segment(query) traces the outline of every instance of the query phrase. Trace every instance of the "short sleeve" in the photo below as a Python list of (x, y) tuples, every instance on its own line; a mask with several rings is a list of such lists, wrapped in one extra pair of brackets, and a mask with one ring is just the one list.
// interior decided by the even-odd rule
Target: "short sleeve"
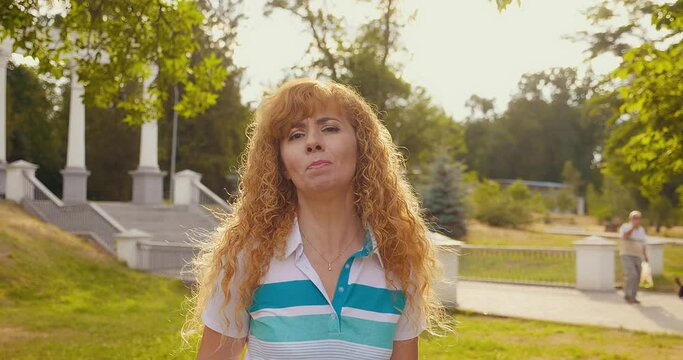
[[(242, 310), (235, 316), (235, 308), (237, 304), (238, 291), (238, 287), (241, 280), (241, 271), (238, 271), (236, 275), (230, 283), (231, 298), (224, 310), (221, 313), (220, 308), (224, 298), (224, 294), (220, 287), (220, 284), (224, 276), (224, 271), (221, 270), (214, 284), (214, 289), (213, 294), (209, 299), (201, 317), (205, 325), (215, 331), (229, 337), (238, 338), (242, 338), (248, 335), (249, 327), (249, 316), (246, 309)], [(238, 330), (237, 323), (240, 319), (243, 327)], [(226, 320), (230, 321), (229, 325)]]
[(413, 309), (407, 302), (397, 324), (394, 340), (395, 341), (409, 340), (418, 336), (427, 328), (427, 322), (425, 316), (417, 309)]

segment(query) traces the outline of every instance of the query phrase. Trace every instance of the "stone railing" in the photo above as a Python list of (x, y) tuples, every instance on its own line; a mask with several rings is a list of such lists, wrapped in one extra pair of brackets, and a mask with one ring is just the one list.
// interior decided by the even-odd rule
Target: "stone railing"
[(116, 235), (116, 253), (118, 258), (124, 261), (131, 268), (144, 271), (178, 278), (189, 283), (194, 281), (193, 275), (189, 271), (188, 265), (198, 253), (199, 248), (189, 244), (179, 243), (171, 243), (153, 240), (151, 235), (137, 229), (132, 229)]
[(25, 209), (37, 216), (42, 220), (53, 224), (72, 233), (90, 238), (103, 248), (109, 252), (114, 253), (115, 249), (114, 239), (116, 234), (125, 230), (123, 226), (113, 219), (94, 203), (83, 203), (65, 204), (35, 177), (36, 165), (21, 160), (11, 163), (7, 168), (7, 198), (22, 204)]

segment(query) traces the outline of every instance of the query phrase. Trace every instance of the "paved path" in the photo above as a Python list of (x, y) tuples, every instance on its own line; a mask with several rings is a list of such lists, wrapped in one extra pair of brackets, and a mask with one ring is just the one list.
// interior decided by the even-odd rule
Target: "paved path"
[(665, 332), (683, 335), (683, 301), (674, 294), (645, 292), (639, 292), (640, 305), (629, 305), (623, 300), (621, 291), (604, 292), (582, 291), (571, 288), (564, 288), (476, 282), (459, 280), (457, 284), (457, 299), (459, 309), (504, 316), (553, 321), (568, 323), (595, 325), (651, 332)]

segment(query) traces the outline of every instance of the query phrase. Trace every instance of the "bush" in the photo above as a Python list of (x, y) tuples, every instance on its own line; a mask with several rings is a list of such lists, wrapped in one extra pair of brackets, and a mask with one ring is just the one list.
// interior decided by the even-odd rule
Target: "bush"
[(489, 180), (485, 180), (478, 185), (472, 194), (470, 199), (472, 206), (474, 218), (478, 220), (493, 226), (508, 227), (516, 228), (533, 223), (535, 213), (545, 213), (545, 207), (541, 194), (530, 191), (528, 187), (521, 182), (515, 182), (504, 189), (496, 182)]

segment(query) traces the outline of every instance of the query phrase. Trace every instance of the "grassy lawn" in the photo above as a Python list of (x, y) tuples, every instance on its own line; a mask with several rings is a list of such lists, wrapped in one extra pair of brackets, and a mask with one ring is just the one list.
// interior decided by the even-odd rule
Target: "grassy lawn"
[(533, 227), (530, 229), (512, 229), (492, 227), (476, 222), (472, 221), (467, 224), (468, 235), (463, 240), (472, 245), (506, 246), (531, 247), (573, 247), (573, 241), (583, 239), (578, 236), (550, 234), (539, 231), (535, 231)]
[[(183, 348), (179, 334), (184, 318), (183, 305), (188, 292), (184, 285), (177, 281), (131, 271), (110, 256), (98, 250), (87, 242), (29, 217), (15, 205), (0, 201), (0, 359), (194, 359), (196, 354), (193, 348)], [(566, 325), (546, 322), (510, 319), (455, 312), (456, 333), (445, 337), (423, 335), (420, 347), (420, 359), (451, 359), (455, 358), (502, 359), (536, 358), (553, 359), (585, 358), (638, 359), (645, 358), (672, 359), (683, 350), (683, 337), (656, 335), (595, 327)]]
[(173, 353), (182, 344), (178, 334), (183, 322), (182, 306), (187, 290), (181, 282), (132, 271), (108, 255), (96, 249), (87, 242), (27, 216), (17, 206), (2, 202), (0, 206), (0, 359), (192, 359), (189, 351)]
[(458, 323), (454, 335), (438, 338), (423, 335), (420, 345), (420, 359), (427, 359), (625, 359), (678, 359), (683, 349), (683, 337), (667, 335), (657, 335), (597, 327), (569, 325), (547, 322), (504, 318), (464, 313), (455, 313), (454, 317)]

